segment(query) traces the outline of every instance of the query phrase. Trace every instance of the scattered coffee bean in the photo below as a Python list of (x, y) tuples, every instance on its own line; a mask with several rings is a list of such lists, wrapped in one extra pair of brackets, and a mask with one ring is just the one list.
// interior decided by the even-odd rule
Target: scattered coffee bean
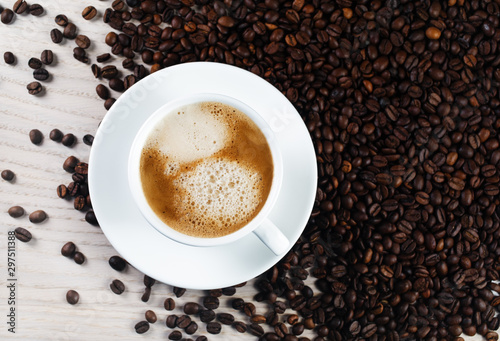
[(184, 313), (190, 315), (196, 314), (198, 313), (200, 309), (200, 305), (197, 303), (193, 302), (189, 302), (185, 304), (183, 308)]
[(45, 211), (41, 210), (36, 210), (29, 215), (29, 218), (30, 222), (35, 223), (40, 223), (46, 220), (47, 219), (47, 215)]
[(11, 217), (16, 218), (18, 218), (24, 215), (25, 211), (22, 206), (13, 206), (8, 209), (8, 213)]
[(109, 264), (114, 270), (122, 272), (120, 271), (122, 271), (126, 268), (127, 264), (125, 260), (122, 258), (118, 256), (111, 256), (109, 260)]
[(216, 316), (215, 312), (213, 310), (207, 309), (209, 310), (203, 310), (199, 312), (200, 320), (205, 323), (206, 323), (210, 322), (214, 320)]
[(175, 287), (174, 285), (173, 289), (173, 293), (177, 296), (175, 297), (179, 297), (183, 296), (186, 291), (186, 289), (178, 287)]
[(38, 69), (42, 67), (42, 63), (40, 59), (33, 57), (31, 58), (30, 58), (28, 62), (28, 66), (33, 69)]
[(63, 165), (63, 169), (67, 172), (72, 174), (75, 170), (75, 168), (80, 161), (74, 156), (70, 156), (64, 161)]
[(147, 275), (144, 275), (143, 282), (146, 288), (147, 287), (152, 287), (156, 282), (156, 280), (151, 277)]
[(124, 90), (124, 83), (121, 79), (117, 78), (114, 78), (109, 80), (109, 87), (113, 90), (117, 91), (118, 92), (123, 92)]
[(151, 287), (146, 287), (142, 296), (141, 297), (141, 301), (144, 302), (148, 302), (150, 298), (151, 292), (152, 291)]
[(66, 294), (66, 299), (69, 304), (74, 305), (78, 303), (80, 298), (78, 292), (74, 290), (69, 290)]
[(43, 89), (42, 85), (37, 81), (36, 82), (32, 82), (27, 85), (27, 89), (30, 95), (36, 95), (41, 93)]
[(50, 76), (48, 71), (47, 70), (43, 68), (40, 68), (33, 71), (33, 75), (34, 79), (41, 81), (46, 81), (49, 77)]
[(174, 314), (167, 316), (166, 321), (166, 326), (172, 329), (176, 327), (177, 318), (179, 318)]
[(237, 299), (232, 300), (231, 305), (233, 309), (237, 310), (241, 310), (243, 309), (245, 304), (244, 300), (240, 298), (235, 298)]
[(247, 330), (250, 334), (260, 337), (264, 335), (264, 331), (263, 327), (258, 324), (253, 323), (249, 325)]
[(97, 78), (101, 77), (101, 69), (98, 65), (94, 64), (92, 64), (91, 69), (92, 72), (95, 78)]
[(194, 321), (193, 321), (184, 329), (187, 335), (193, 335), (198, 329), (198, 324)]
[(175, 309), (175, 301), (171, 298), (166, 298), (164, 302), (164, 307), (167, 311), (171, 311)]
[(90, 20), (92, 19), (96, 16), (97, 12), (96, 8), (93, 6), (87, 6), (82, 12), (82, 17), (86, 20)]
[[(157, 321), (157, 317), (153, 310), (147, 310), (145, 313), (145, 317), (148, 322), (152, 324), (156, 322)], [(122, 291), (123, 293), (123, 290)]]
[[(221, 330), (221, 324), (217, 322), (209, 322), (208, 324), (207, 322), (206, 328), (207, 332), (211, 334), (219, 334)], [(265, 333), (261, 333), (263, 334), (258, 336), (261, 336)]]
[(232, 325), (235, 320), (233, 315), (228, 313), (220, 313), (218, 314), (217, 315), (217, 320), (223, 324), (228, 325)]
[(13, 7), (13, 11), (17, 14), (21, 14), (25, 13), (28, 9), (29, 6), (25, 0), (18, 0), (14, 3)]
[(43, 135), (40, 130), (36, 129), (32, 129), (29, 133), (29, 136), (30, 140), (33, 144), (38, 145), (43, 141)]
[(84, 254), (78, 251), (76, 251), (73, 257), (75, 262), (76, 263), (80, 265), (84, 263), (85, 262), (85, 258)]
[[(118, 295), (121, 295), (125, 290), (125, 286), (121, 280), (116, 279), (112, 281), (112, 282), (110, 285), (110, 290), (111, 288), (112, 292)], [(146, 313), (146, 319), (151, 323), (155, 323), (153, 322), (152, 322), (147, 318), (147, 314)], [(156, 315), (155, 317), (155, 321), (156, 321)]]
[(49, 138), (53, 141), (57, 142), (61, 142), (62, 139), (64, 135), (60, 130), (56, 128), (56, 129), (51, 130), (51, 131), (49, 134)]
[(250, 317), (254, 315), (256, 312), (256, 308), (254, 304), (250, 302), (249, 302), (244, 305), (243, 310), (245, 314), (246, 315)]
[(215, 310), (213, 309), (217, 309), (219, 306), (219, 299), (216, 297), (210, 296), (206, 296), (203, 301), (203, 304), (205, 308)]
[(226, 296), (233, 296), (236, 292), (236, 288), (234, 287), (227, 287), (222, 289), (222, 294)]
[(247, 326), (244, 322), (238, 321), (237, 321), (232, 324), (232, 326), (240, 333), (245, 333), (247, 330)]
[(63, 256), (72, 258), (75, 254), (76, 250), (76, 245), (72, 242), (67, 242), (66, 245), (65, 243), (61, 249), (61, 253)]
[(109, 110), (115, 102), (116, 100), (113, 98), (109, 98), (105, 101), (104, 106), (106, 110)]
[(94, 136), (89, 134), (87, 134), (83, 136), (83, 140), (84, 144), (89, 145), (87, 146), (92, 146), (94, 140)]
[(176, 330), (175, 330), (171, 332), (168, 337), (169, 340), (181, 340), (182, 338), (182, 333), (180, 331)]
[(103, 84), (99, 84), (96, 88), (96, 92), (97, 94), (100, 98), (105, 100), (109, 98), (109, 92), (108, 88), (104, 85)]
[(63, 39), (63, 34), (59, 29), (55, 28), (51, 30), (50, 35), (52, 41), (57, 44), (61, 43)]
[(77, 35), (77, 29), (76, 25), (72, 23), (68, 23), (64, 28), (63, 33), (62, 32), (63, 37), (70, 39), (75, 39)]
[(9, 51), (4, 53), (4, 59), (5, 63), (10, 65), (15, 63), (16, 59), (16, 58), (12, 52)]
[(69, 21), (66, 15), (62, 14), (60, 14), (55, 17), (55, 23), (60, 26), (65, 27), (69, 22)]
[(146, 321), (140, 321), (134, 327), (137, 334), (143, 334), (149, 330), (150, 326), (150, 324)]
[(83, 63), (87, 63), (89, 60), (84, 49), (82, 47), (78, 46), (73, 49), (73, 57), (77, 60)]
[(183, 316), (179, 316), (176, 321), (176, 326), (179, 328), (185, 328), (190, 324), (192, 320), (191, 319), (188, 315), (181, 315)]
[[(85, 217), (86, 222), (87, 222), (91, 225), (95, 226), (99, 226), (97, 219), (93, 210), (90, 210), (86, 212)], [(87, 204), (88, 206), (88, 203)]]
[(108, 61), (111, 57), (112, 56), (108, 53), (103, 53), (105, 54), (102, 54), (96, 57), (97, 62), (102, 63)]
[(29, 13), (34, 16), (41, 16), (44, 12), (44, 8), (39, 4), (33, 4), (29, 6)]
[(40, 58), (41, 62), (46, 65), (50, 65), (53, 63), (54, 57), (53, 52), (50, 50), (43, 50)]
[(72, 147), (76, 142), (76, 137), (74, 134), (70, 133), (68, 133), (63, 136), (61, 140), (62, 144), (67, 147)]
[(117, 77), (118, 75), (118, 71), (115, 65), (107, 65), (101, 69), (101, 73), (102, 77), (109, 80)]
[(7, 181), (12, 181), (14, 179), (15, 175), (11, 170), (3, 170), (1, 173), (2, 180), (3, 179)]
[(24, 243), (29, 242), (32, 238), (32, 234), (27, 230), (21, 227), (17, 227), (14, 231), (14, 234), (17, 239)]
[(90, 47), (91, 42), (89, 38), (87, 36), (83, 35), (77, 35), (75, 39), (75, 44), (76, 42), (77, 46), (83, 49), (88, 49), (86, 48)]
[(206, 336), (202, 335), (200, 336), (198, 336), (195, 341), (208, 341), (208, 338)]
[(4, 24), (10, 24), (12, 21), (14, 17), (14, 12), (8, 8), (5, 8), (1, 13), (0, 17), (0, 21)]

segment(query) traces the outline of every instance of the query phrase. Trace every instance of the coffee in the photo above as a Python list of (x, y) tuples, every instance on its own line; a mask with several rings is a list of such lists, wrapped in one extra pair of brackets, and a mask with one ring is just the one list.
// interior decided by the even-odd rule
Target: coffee
[(199, 102), (180, 107), (167, 114), (156, 125), (147, 138), (143, 148), (140, 163), (140, 175), (143, 191), (148, 204), (160, 219), (170, 227), (186, 235), (205, 238), (221, 237), (236, 231), (246, 225), (257, 215), (264, 205), (270, 192), (274, 169), (271, 151), (265, 136), (255, 123), (246, 114), (231, 106), (218, 102)]

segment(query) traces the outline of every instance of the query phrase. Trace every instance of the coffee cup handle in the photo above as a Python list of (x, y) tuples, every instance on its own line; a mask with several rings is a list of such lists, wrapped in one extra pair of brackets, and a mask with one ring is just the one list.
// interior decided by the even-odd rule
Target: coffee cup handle
[(276, 225), (266, 218), (259, 227), (258, 227), (253, 231), (257, 236), (272, 252), (278, 256), (283, 254), (287, 250), (290, 243), (287, 238)]

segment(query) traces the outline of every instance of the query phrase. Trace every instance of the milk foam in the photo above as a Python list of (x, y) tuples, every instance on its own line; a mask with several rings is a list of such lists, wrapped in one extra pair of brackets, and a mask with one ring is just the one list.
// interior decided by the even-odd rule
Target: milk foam
[(272, 156), (265, 137), (257, 126), (243, 113), (230, 106), (215, 102), (205, 102), (186, 106), (166, 115), (150, 134), (144, 147), (141, 162), (141, 179), (146, 199), (153, 210), (166, 224), (182, 233), (198, 237), (219, 237), (235, 231), (244, 226), (256, 216), (264, 204), (270, 191), (273, 173)]

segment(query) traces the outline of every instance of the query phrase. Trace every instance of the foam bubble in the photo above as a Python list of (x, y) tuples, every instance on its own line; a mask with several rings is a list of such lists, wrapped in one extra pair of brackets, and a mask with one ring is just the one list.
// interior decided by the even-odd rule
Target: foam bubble
[(221, 228), (225, 229), (251, 220), (262, 201), (263, 189), (262, 176), (249, 167), (246, 167), (239, 162), (221, 159), (207, 159), (200, 163), (190, 171), (182, 173), (175, 182), (175, 187), (179, 188), (177, 212), (183, 221), (180, 225), (191, 225), (191, 234), (194, 226), (196, 234), (202, 236), (211, 236), (215, 233), (219, 234)]
[(210, 156), (222, 149), (226, 145), (228, 137), (226, 124), (218, 116), (211, 113), (211, 108), (198, 103), (195, 103), (181, 107), (165, 116), (163, 120), (159, 122), (150, 134), (147, 141), (146, 146), (155, 147), (163, 153), (169, 160), (172, 164), (176, 164), (193, 161)]

